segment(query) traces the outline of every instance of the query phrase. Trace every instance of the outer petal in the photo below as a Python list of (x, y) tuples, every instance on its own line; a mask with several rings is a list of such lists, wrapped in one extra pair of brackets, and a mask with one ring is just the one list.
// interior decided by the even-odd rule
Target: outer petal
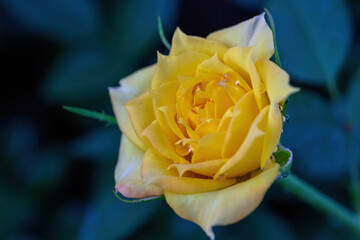
[(278, 175), (279, 168), (279, 164), (274, 164), (271, 168), (250, 179), (227, 188), (221, 190), (210, 192), (194, 194), (179, 194), (165, 191), (165, 197), (167, 202), (174, 211), (181, 217), (196, 223), (202, 228), (211, 239), (216, 239), (212, 230), (212, 226), (219, 225), (226, 225), (234, 223), (244, 218), (258, 207), (266, 192)]
[(124, 105), (129, 114), (131, 122), (137, 136), (143, 140), (144, 140), (141, 134), (146, 127), (152, 123), (155, 119), (155, 115), (153, 107), (152, 100), (151, 96), (149, 92), (146, 92), (136, 98), (131, 100), (125, 104)]
[(268, 59), (272, 56), (274, 52), (273, 39), (272, 31), (266, 23), (264, 17), (264, 13), (261, 14), (250, 19), (240, 23), (234, 26), (230, 27), (214, 32), (207, 36), (207, 39), (218, 41), (223, 43), (229, 47), (234, 47), (239, 46), (244, 47), (255, 46), (252, 56), (255, 62), (260, 59)]
[(196, 177), (191, 177), (186, 176), (184, 177), (180, 177), (175, 169), (168, 169), (173, 162), (161, 156), (151, 149), (148, 149), (145, 153), (142, 161), (142, 165), (141, 174), (142, 178), (146, 184), (155, 184), (165, 190), (173, 192), (182, 193), (195, 193), (212, 191), (220, 189), (227, 187), (236, 183), (236, 179), (221, 180), (203, 179)]
[(282, 123), (283, 125), (281, 113), (278, 105), (274, 103), (272, 103), (269, 108), (269, 111), (265, 133), (265, 137), (264, 142), (263, 149), (261, 157), (261, 163), (259, 167), (264, 168), (267, 162), (274, 151), (279, 142), (282, 130)]
[(145, 144), (142, 142), (136, 134), (133, 128), (127, 111), (123, 105), (130, 100), (135, 98), (139, 96), (149, 88), (155, 71), (155, 65), (152, 66), (138, 70), (138, 71), (126, 77), (120, 81), (120, 87), (113, 88), (109, 88), (110, 95), (113, 108), (118, 124), (121, 130), (127, 137), (131, 142), (135, 144), (142, 149), (145, 150), (146, 148)]
[(269, 96), (270, 102), (275, 103), (279, 103), (284, 100), (290, 95), (300, 90), (293, 87), (289, 84), (289, 76), (287, 73), (274, 63), (268, 60), (261, 60), (256, 63), (256, 67), (259, 74), (261, 78), (264, 82)]
[(204, 53), (210, 56), (213, 56), (216, 52), (221, 60), (223, 55), (224, 55), (228, 48), (227, 46), (220, 42), (206, 39), (204, 38), (193, 36), (189, 36), (183, 33), (180, 29), (181, 28), (177, 28), (173, 36), (172, 43), (172, 47), (169, 55), (171, 56), (175, 56), (187, 51), (194, 51)]
[(144, 152), (128, 140), (124, 134), (122, 136), (119, 155), (119, 159), (115, 169), (115, 174), (116, 190), (126, 197), (131, 198), (141, 198), (158, 195), (162, 195), (163, 193), (162, 189), (157, 186), (153, 185), (148, 185), (144, 187), (141, 177), (141, 162)]

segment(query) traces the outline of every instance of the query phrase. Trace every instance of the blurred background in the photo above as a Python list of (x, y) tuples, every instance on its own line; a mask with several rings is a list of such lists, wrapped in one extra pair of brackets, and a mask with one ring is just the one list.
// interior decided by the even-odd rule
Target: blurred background
[[(275, 20), (278, 44), (283, 67), (290, 73), (292, 84), (302, 87), (302, 92), (290, 98), (287, 113), (291, 118), (285, 127), (281, 143), (294, 151), (293, 172), (349, 208), (353, 208), (349, 192), (351, 167), (348, 159), (352, 157), (359, 163), (360, 119), (359, 97), (360, 89), (360, 0), (320, 0), (235, 0), (221, 1), (199, 0), (35, 0), (0, 0), (0, 40), (1, 116), (0, 132), (0, 239), (208, 239), (199, 227), (178, 217), (163, 200), (136, 204), (126, 204), (116, 199), (112, 192), (114, 185), (113, 172), (117, 161), (120, 133), (117, 126), (106, 126), (98, 121), (77, 116), (63, 110), (62, 104), (112, 113), (107, 86), (117, 86), (120, 79), (137, 69), (156, 62), (156, 50), (168, 54), (158, 37), (157, 16), (161, 15), (166, 36), (169, 40), (177, 25), (186, 33), (204, 37), (212, 31), (236, 24), (262, 12), (265, 5), (271, 12)], [(247, 218), (234, 225), (214, 228), (218, 239), (356, 239), (335, 219), (329, 218), (283, 190), (278, 184), (274, 184), (257, 210)], [(341, 97), (335, 104), (330, 98), (326, 86), (336, 81), (340, 87)]]

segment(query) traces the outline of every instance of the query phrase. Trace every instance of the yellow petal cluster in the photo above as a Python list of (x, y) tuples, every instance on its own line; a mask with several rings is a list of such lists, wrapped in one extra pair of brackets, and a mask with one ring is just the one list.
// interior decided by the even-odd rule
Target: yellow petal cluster
[(178, 215), (196, 223), (213, 239), (212, 226), (229, 224), (240, 220), (253, 211), (260, 203), (265, 193), (278, 175), (279, 165), (273, 162), (271, 157), (279, 141), (282, 130), (281, 105), (288, 96), (298, 90), (289, 85), (289, 75), (268, 59), (273, 55), (273, 35), (262, 14), (237, 25), (215, 32), (204, 38), (186, 35), (178, 28), (173, 35), (171, 52), (168, 56), (159, 54), (155, 65), (140, 70), (120, 81), (120, 87), (109, 88), (114, 111), (120, 128), (123, 133), (118, 162), (115, 173), (116, 189), (126, 197), (139, 198), (164, 194), (168, 203)]

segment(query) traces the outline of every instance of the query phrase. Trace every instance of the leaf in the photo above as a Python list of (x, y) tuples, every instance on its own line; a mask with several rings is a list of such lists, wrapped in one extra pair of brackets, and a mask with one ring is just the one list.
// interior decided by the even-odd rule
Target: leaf
[(340, 124), (335, 117), (337, 115), (330, 104), (315, 94), (303, 91), (290, 97), (287, 112), (292, 119), (284, 126), (284, 130), (281, 142), (289, 147), (293, 151), (294, 157), (293, 170), (302, 176), (322, 180), (336, 179), (340, 177), (348, 171), (348, 161), (345, 160), (346, 153), (345, 136)]
[(91, 47), (78, 50), (70, 51), (61, 55), (54, 63), (45, 79), (44, 83), (40, 90), (42, 95), (48, 103), (57, 104), (87, 104), (89, 100), (96, 101), (100, 98), (107, 98), (108, 94), (107, 87), (113, 85), (117, 85), (120, 78), (127, 72), (125, 68), (133, 69), (135, 60), (133, 55), (129, 56), (125, 60), (125, 56), (119, 57), (112, 53), (109, 48), (97, 47)]
[(360, 68), (359, 68), (351, 80), (351, 83), (348, 90), (347, 97), (347, 106), (348, 104), (349, 117), (352, 124), (356, 124), (360, 123), (360, 106), (359, 102), (360, 84)]
[(79, 137), (67, 143), (65, 147), (67, 156), (73, 159), (89, 161), (101, 161), (99, 162), (109, 161), (113, 162), (117, 158), (120, 139), (121, 134), (120, 131), (114, 128), (109, 127), (107, 128), (101, 128), (90, 131)]
[(28, 28), (31, 31), (45, 36), (57, 41), (71, 42), (89, 37), (94, 34), (99, 27), (100, 23), (100, 15), (98, 11), (99, 7), (96, 3), (96, 1), (88, 0), (79, 0), (75, 1), (71, 0), (22, 0), (12, 1), (2, 0), (1, 3), (8, 13), (17, 21)]
[(64, 109), (75, 114), (77, 114), (84, 117), (87, 117), (91, 118), (99, 120), (97, 121), (102, 121), (107, 123), (107, 125), (112, 125), (117, 124), (116, 118), (107, 114), (103, 112), (99, 113), (99, 112), (89, 110), (82, 108), (73, 107), (67, 106), (63, 106), (63, 110)]
[(280, 143), (277, 147), (277, 149), (273, 154), (276, 163), (280, 164), (280, 177), (282, 178), (287, 177), (290, 173), (293, 161), (293, 154), (291, 150), (282, 146)]
[(114, 195), (109, 192), (89, 206), (85, 214), (83, 224), (79, 232), (77, 240), (91, 240), (114, 239), (124, 239), (149, 220), (149, 219), (157, 210), (161, 204), (161, 201), (155, 201), (143, 203), (133, 204), (124, 203), (115, 198)]
[(348, 11), (344, 1), (340, 0), (295, 0), (291, 1), (285, 0), (270, 0), (267, 5), (273, 16), (276, 22), (279, 51), (282, 58), (284, 69), (288, 70), (291, 75), (304, 83), (316, 85), (333, 84), (343, 63), (351, 41), (352, 27)]
[(140, 0), (133, 0), (131, 1), (116, 1), (108, 14), (111, 21), (110, 27), (102, 37), (104, 41), (98, 42), (91, 46), (86, 45), (78, 49), (73, 49), (62, 55), (55, 61), (48, 74), (42, 87), (41, 92), (46, 101), (53, 104), (84, 104), (90, 101), (99, 102), (99, 98), (103, 100), (108, 98), (108, 92), (106, 88), (109, 86), (116, 86), (121, 78), (135, 71), (140, 62), (150, 65), (152, 63), (148, 61), (149, 52), (155, 61), (156, 56), (155, 45), (160, 42), (158, 38), (157, 21), (158, 15), (161, 15), (166, 25), (164, 25), (165, 31), (171, 28), (177, 15), (178, 0), (171, 1), (161, 0), (154, 1)]

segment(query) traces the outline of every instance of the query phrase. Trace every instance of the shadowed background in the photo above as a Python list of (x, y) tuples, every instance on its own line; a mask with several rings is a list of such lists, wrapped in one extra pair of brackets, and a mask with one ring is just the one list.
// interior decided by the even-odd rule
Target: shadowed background
[[(294, 172), (351, 209), (351, 200), (349, 194), (349, 152), (359, 161), (360, 118), (359, 98), (360, 88), (360, 41), (359, 30), (360, 2), (355, 0), (288, 1), (284, 0), (230, 0), (226, 1), (134, 0), (76, 0), (0, 0), (0, 49), (1, 107), (2, 113), (0, 128), (0, 239), (208, 239), (202, 230), (193, 223), (180, 219), (163, 200), (146, 203), (126, 204), (116, 199), (112, 192), (114, 185), (113, 172), (117, 160), (120, 132), (117, 126), (105, 126), (98, 121), (77, 116), (63, 110), (62, 104), (112, 113), (107, 86), (117, 86), (120, 79), (137, 69), (156, 62), (156, 50), (164, 54), (168, 53), (158, 37), (156, 16), (161, 15), (166, 36), (169, 40), (177, 25), (186, 33), (204, 37), (212, 31), (233, 25), (261, 13), (265, 5), (272, 13), (275, 21), (280, 55), (284, 69), (289, 72), (293, 84), (304, 90), (290, 99), (287, 112), (291, 119), (284, 129), (282, 144), (294, 150)], [(257, 210), (247, 218), (231, 226), (214, 228), (218, 239), (356, 239), (335, 219), (331, 219), (301, 202), (274, 184)], [(332, 104), (326, 90), (326, 81), (338, 81), (343, 98), (338, 104)], [(345, 139), (348, 132), (353, 133), (353, 146), (347, 150)]]

